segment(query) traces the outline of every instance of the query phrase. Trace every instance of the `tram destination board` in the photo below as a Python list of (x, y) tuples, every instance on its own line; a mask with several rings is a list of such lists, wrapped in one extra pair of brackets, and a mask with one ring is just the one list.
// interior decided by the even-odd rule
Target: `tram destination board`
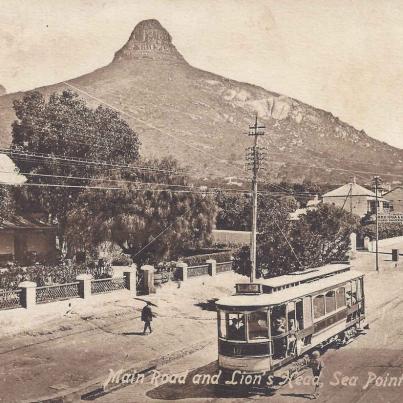
[(261, 284), (247, 283), (242, 283), (240, 284), (236, 284), (236, 290), (237, 294), (261, 294), (262, 292), (262, 288)]

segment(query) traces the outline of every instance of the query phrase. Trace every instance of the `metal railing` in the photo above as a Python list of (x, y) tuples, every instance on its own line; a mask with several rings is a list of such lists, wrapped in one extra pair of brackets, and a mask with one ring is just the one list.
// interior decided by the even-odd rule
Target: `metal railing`
[(44, 286), (36, 288), (36, 304), (44, 303), (61, 300), (64, 300), (72, 298), (78, 298), (79, 296), (78, 282), (74, 282), (68, 283), (58, 285)]
[(91, 294), (96, 294), (105, 293), (126, 288), (126, 280), (125, 276), (120, 278), (111, 278), (92, 280), (91, 283)]
[(5, 309), (11, 309), (18, 308), (22, 307), (21, 300), (21, 290), (19, 289), (17, 290), (12, 290), (0, 291), (0, 310)]
[(230, 262), (226, 262), (216, 263), (216, 273), (220, 273), (230, 271), (232, 270), (232, 261), (228, 261)]
[(209, 266), (210, 265), (206, 264), (205, 265), (191, 266), (188, 267), (187, 272), (187, 276), (190, 277), (194, 277), (199, 276), (206, 275), (210, 274), (208, 272)]

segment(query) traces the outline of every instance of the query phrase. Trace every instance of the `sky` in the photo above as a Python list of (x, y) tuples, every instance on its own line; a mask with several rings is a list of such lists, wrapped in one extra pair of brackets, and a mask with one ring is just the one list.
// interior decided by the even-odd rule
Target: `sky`
[(0, 83), (10, 92), (26, 90), (76, 77), (109, 63), (115, 53), (127, 40), (135, 25), (143, 19), (156, 18), (170, 32), (176, 47), (191, 65), (237, 80), (256, 84), (272, 91), (284, 94), (330, 112), (373, 137), (403, 149), (403, 0), (397, 0), (135, 0), (0, 0)]

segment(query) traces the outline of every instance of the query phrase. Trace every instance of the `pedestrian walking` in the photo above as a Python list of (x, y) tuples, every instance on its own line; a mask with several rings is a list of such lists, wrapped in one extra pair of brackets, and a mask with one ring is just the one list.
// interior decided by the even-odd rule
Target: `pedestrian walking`
[(153, 313), (151, 307), (151, 303), (149, 302), (147, 302), (146, 306), (143, 307), (141, 315), (141, 319), (144, 323), (144, 328), (143, 332), (144, 336), (146, 334), (146, 330), (148, 329), (150, 334), (152, 333), (151, 322), (153, 317)]
[(315, 350), (312, 354), (311, 360), (309, 365), (312, 370), (313, 376), (314, 392), (311, 396), (312, 399), (316, 399), (320, 396), (318, 391), (320, 386), (320, 378), (322, 371), (324, 367), (323, 361), (320, 359), (320, 355), (319, 351)]

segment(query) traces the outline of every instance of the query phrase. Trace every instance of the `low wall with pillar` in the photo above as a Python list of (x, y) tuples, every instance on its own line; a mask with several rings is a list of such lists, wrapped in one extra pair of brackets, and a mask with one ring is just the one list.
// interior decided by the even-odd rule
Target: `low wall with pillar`
[(38, 304), (67, 300), (75, 298), (87, 299), (96, 294), (108, 293), (114, 291), (127, 289), (132, 296), (137, 296), (137, 269), (135, 263), (134, 265), (125, 267), (122, 276), (102, 279), (93, 279), (92, 275), (86, 274), (81, 274), (77, 276), (75, 282), (63, 284), (59, 284), (48, 286), (37, 287), (35, 282), (26, 281), (19, 283), (19, 290), (13, 292), (19, 296), (20, 304), (14, 303), (13, 309), (20, 306), (29, 309)]
[(213, 259), (208, 259), (205, 263), (200, 265), (194, 266), (189, 266), (185, 263), (179, 261), (176, 265), (176, 275), (178, 279), (182, 281), (186, 281), (192, 278), (203, 276), (207, 276), (214, 277), (224, 272), (231, 271), (232, 269), (232, 260), (227, 262), (222, 262), (218, 263)]

